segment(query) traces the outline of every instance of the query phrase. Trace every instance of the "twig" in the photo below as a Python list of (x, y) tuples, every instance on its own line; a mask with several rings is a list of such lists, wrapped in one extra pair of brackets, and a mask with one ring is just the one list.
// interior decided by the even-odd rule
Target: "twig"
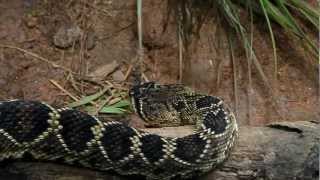
[[(121, 96), (120, 95), (116, 96), (113, 100), (112, 98), (109, 102), (108, 105), (112, 105), (122, 100)], [(120, 96), (120, 97), (119, 98), (119, 96)]]
[(91, 82), (101, 86), (101, 84), (97, 82), (87, 78), (87, 77), (82, 76), (75, 72), (74, 72), (70, 69), (63, 66), (57, 64), (53, 62), (48, 59), (41, 56), (37, 54), (26, 50), (15, 46), (8, 45), (4, 45), (0, 44), (0, 48), (5, 48), (14, 49), (24, 53), (33, 57), (37, 59), (50, 65), (55, 68), (59, 68), (63, 70), (76, 76), (78, 80), (79, 79), (83, 79), (85, 81)]
[(114, 96), (114, 92), (116, 90), (113, 90), (112, 92), (111, 90), (111, 95), (104, 101), (102, 102), (96, 110), (93, 115), (97, 115), (102, 108), (109, 103)]
[(134, 65), (130, 64), (126, 73), (125, 72), (124, 80), (128, 80), (127, 79), (132, 71), (133, 67), (133, 66)]
[(75, 80), (72, 74), (69, 74), (67, 77), (67, 81), (68, 80), (71, 82), (71, 86), (78, 92), (80, 92), (80, 90), (76, 84)]
[(91, 3), (85, 1), (84, 3), (83, 1), (84, 4), (89, 6), (94, 9), (98, 11), (100, 11), (110, 17), (114, 17), (113, 16), (110, 12), (110, 10), (106, 10), (101, 8), (96, 7), (95, 3), (93, 6)]
[(72, 71), (72, 70), (57, 64), (39, 55), (34, 53), (21, 48), (9, 45), (1, 45), (0, 43), (0, 47), (3, 48), (5, 48), (14, 49), (24, 53), (33, 57), (41, 61), (45, 62), (49, 64), (55, 68), (59, 68), (64, 70), (65, 71), (75, 74), (76, 74), (76, 73)]
[(230, 54), (230, 58), (232, 63), (233, 79), (234, 101), (235, 115), (237, 118), (238, 114), (238, 97), (239, 99), (238, 91), (237, 86), (238, 88), (237, 74), (237, 70), (236, 59), (234, 53), (234, 49), (233, 42), (234, 42), (231, 38), (233, 37), (228, 37)]
[(142, 77), (145, 81), (145, 82), (149, 82), (149, 78), (144, 74), (146, 73), (141, 73)]
[[(318, 100), (320, 103), (320, 31), (318, 33)], [(318, 28), (320, 29), (320, 15), (318, 18), (319, 27)], [(320, 0), (318, 0), (318, 7), (320, 7)]]
[(73, 95), (68, 91), (65, 89), (54, 80), (50, 79), (52, 80), (49, 80), (52, 84), (62, 91), (74, 100), (77, 101), (79, 101), (79, 99)]
[(96, 85), (102, 87), (104, 86), (103, 83), (101, 83), (92, 79), (91, 77), (88, 77), (76, 75), (76, 76), (73, 77), (76, 78), (76, 79), (81, 81), (81, 80), (85, 82), (90, 83), (94, 85)]
[(105, 83), (107, 83), (109, 87), (110, 88), (114, 87), (114, 84), (109, 81), (106, 80)]
[(137, 22), (138, 40), (138, 49), (137, 51), (138, 61), (137, 65), (139, 68), (141, 75), (143, 75), (142, 68), (144, 57), (143, 40), (143, 35), (142, 37), (143, 32), (142, 21), (142, 0), (137, 0), (136, 5), (137, 3)]
[(97, 38), (98, 41), (108, 39), (114, 36), (115, 36), (121, 32), (125, 30), (134, 25), (134, 23), (130, 23), (129, 25), (123, 27), (116, 31), (111, 33), (108, 35), (107, 35), (100, 37)]
[(92, 115), (97, 115), (103, 107), (107, 104), (108, 104), (108, 103), (112, 98), (113, 96), (112, 95), (110, 96), (105, 100), (103, 101)]
[(138, 45), (139, 57), (140, 59), (140, 55), (143, 56), (143, 41), (142, 32), (143, 34), (142, 29), (142, 0), (137, 0), (137, 21), (138, 37)]
[(182, 83), (183, 69), (183, 47), (182, 32), (180, 24), (178, 27), (179, 27), (178, 37), (179, 41), (179, 45), (178, 43), (179, 47), (179, 83)]

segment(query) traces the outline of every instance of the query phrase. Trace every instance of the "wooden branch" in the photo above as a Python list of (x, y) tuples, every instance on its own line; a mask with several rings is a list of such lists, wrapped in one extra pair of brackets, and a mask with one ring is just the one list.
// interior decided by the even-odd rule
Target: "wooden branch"
[[(319, 176), (320, 126), (319, 122), (313, 122), (301, 121), (299, 122), (285, 122), (277, 123), (264, 127), (250, 127), (246, 126), (240, 128), (240, 136), (236, 146), (230, 158), (219, 168), (198, 179), (201, 180), (220, 180), (224, 179), (228, 180), (249, 179), (273, 179), (278, 180), (289, 179), (318, 180)], [(0, 167), (0, 179), (14, 179), (51, 180), (112, 180), (121, 180), (130, 179), (130, 177), (122, 177), (82, 168), (68, 166), (50, 163), (36, 162), (11, 162)]]

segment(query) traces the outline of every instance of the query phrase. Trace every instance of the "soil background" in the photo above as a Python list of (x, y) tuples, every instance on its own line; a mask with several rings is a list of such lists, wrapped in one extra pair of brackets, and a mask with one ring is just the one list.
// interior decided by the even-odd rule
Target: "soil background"
[[(107, 76), (103, 81), (109, 81), (125, 88), (131, 81), (125, 77), (127, 70), (136, 63), (137, 55), (138, 38), (137, 34), (136, 1), (130, 0), (125, 1), (105, 0), (64, 0), (60, 1), (48, 0), (0, 0), (0, 100), (11, 99), (18, 99), (41, 100), (57, 106), (62, 106), (73, 99), (51, 82), (56, 82), (67, 91), (78, 96), (89, 95), (99, 90), (99, 86), (88, 82), (84, 77), (96, 74), (98, 69), (116, 62), (118, 69)], [(217, 47), (215, 32), (215, 22), (205, 22), (200, 32), (199, 39), (193, 41), (190, 47), (190, 58), (181, 65), (179, 64), (176, 25), (173, 15), (168, 13), (167, 0), (143, 1), (143, 42), (144, 48), (143, 69), (145, 76), (148, 80), (163, 83), (177, 83), (181, 78), (183, 83), (198, 91), (222, 97), (236, 113), (240, 125), (261, 125), (277, 121), (318, 120), (320, 116), (317, 91), (317, 73), (316, 63), (291, 42), (283, 32), (277, 32), (277, 49), (279, 56), (276, 91), (276, 105), (265, 85), (253, 66), (252, 70), (252, 89), (248, 91), (247, 61), (244, 51), (240, 50), (236, 53), (236, 77), (238, 85), (238, 104), (235, 103), (233, 71), (227, 48), (227, 42), (223, 42)], [(273, 53), (268, 31), (257, 19), (254, 34), (254, 43), (259, 61), (272, 85), (273, 69)], [(180, 68), (183, 68), (183, 76), (179, 77)], [(70, 70), (78, 77), (70, 76)], [(252, 105), (248, 106), (248, 96)]]

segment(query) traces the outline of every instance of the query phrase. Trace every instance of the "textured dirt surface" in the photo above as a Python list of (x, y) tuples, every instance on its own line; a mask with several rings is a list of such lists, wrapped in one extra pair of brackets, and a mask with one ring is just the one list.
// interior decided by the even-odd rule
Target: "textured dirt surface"
[[(62, 1), (58, 3), (54, 1), (20, 0), (0, 1), (0, 99), (20, 98), (25, 99), (41, 100), (56, 105), (63, 105), (72, 99), (49, 81), (55, 80), (65, 89), (77, 95), (93, 93), (99, 89), (96, 85), (87, 84), (81, 78), (75, 82), (70, 79), (70, 73), (67, 69), (83, 77), (91, 74), (101, 67), (116, 61), (122, 73), (107, 77), (107, 80), (115, 82), (127, 87), (123, 75), (134, 62), (137, 53), (137, 43), (135, 1)], [(238, 122), (243, 125), (259, 125), (282, 120), (294, 121), (299, 120), (318, 120), (320, 115), (317, 93), (317, 73), (315, 64), (296, 47), (287, 41), (286, 37), (280, 35), (278, 52), (280, 56), (278, 66), (277, 97), (278, 101), (276, 106), (272, 105), (273, 101), (269, 92), (259, 76), (255, 68), (252, 68), (253, 85), (249, 94), (251, 98), (251, 105), (248, 107), (248, 88), (247, 61), (244, 53), (239, 51), (236, 55), (236, 76), (238, 85), (239, 101), (237, 107)], [(214, 43), (218, 40), (214, 35), (213, 22), (206, 22), (202, 28), (200, 39), (194, 42), (191, 46), (190, 60), (183, 63), (184, 71), (182, 79), (183, 83), (197, 90), (222, 97), (236, 110), (233, 86), (233, 72), (226, 43), (217, 49)], [(147, 79), (164, 83), (176, 83), (179, 79), (179, 73), (178, 46), (176, 38), (176, 27), (172, 17), (168, 17), (166, 0), (146, 1), (143, 5), (143, 41), (145, 48), (144, 65)], [(273, 75), (273, 62), (272, 49), (266, 28), (258, 28), (255, 32), (254, 44), (257, 48), (257, 54), (265, 72), (271, 82)], [(81, 30), (81, 37), (68, 47), (63, 49), (55, 46), (54, 38), (60, 27), (78, 26)], [(251, 116), (248, 117), (249, 107)], [(75, 89), (75, 83), (79, 89)], [(169, 19), (168, 23), (164, 22)]]

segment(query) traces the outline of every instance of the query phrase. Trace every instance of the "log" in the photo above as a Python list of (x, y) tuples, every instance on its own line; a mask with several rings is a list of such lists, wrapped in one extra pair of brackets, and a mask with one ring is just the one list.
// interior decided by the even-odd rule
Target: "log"
[[(315, 121), (300, 121), (298, 122), (281, 122), (275, 123), (262, 127), (252, 127), (246, 126), (240, 127), (240, 133), (239, 138), (231, 156), (221, 167), (197, 179), (202, 180), (237, 180), (241, 179), (245, 180), (252, 179), (282, 180), (286, 179), (319, 180), (319, 173), (320, 129), (320, 123)], [(17, 180), (25, 180), (29, 179), (36, 180), (113, 180), (121, 180), (132, 179), (132, 177), (125, 177), (112, 174), (78, 167), (44, 162), (8, 162), (3, 164), (0, 169), (0, 179)]]

